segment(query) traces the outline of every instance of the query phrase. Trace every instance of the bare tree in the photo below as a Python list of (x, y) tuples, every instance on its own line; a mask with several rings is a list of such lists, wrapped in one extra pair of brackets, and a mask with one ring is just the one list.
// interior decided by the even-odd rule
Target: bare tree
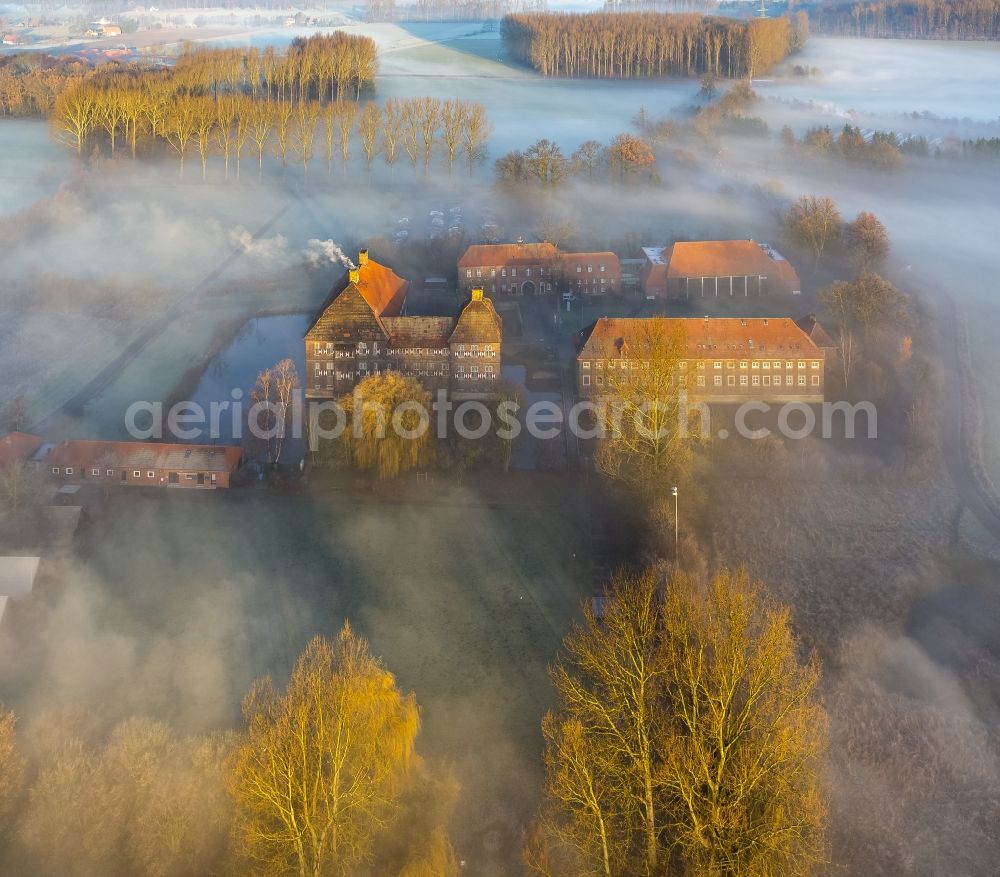
[(451, 173), (467, 125), (467, 113), (465, 104), (461, 101), (456, 99), (444, 100), (441, 107), (442, 140), (445, 146), (447, 167)]
[(817, 263), (822, 256), (828, 245), (840, 235), (842, 222), (840, 213), (834, 201), (828, 197), (804, 196), (793, 203), (785, 218), (785, 225), (788, 235), (795, 244), (812, 252)]
[(252, 407), (248, 413), (251, 423), (251, 432), (264, 448), (271, 463), (277, 466), (289, 431), (295, 393), (301, 386), (294, 363), (288, 358), (259, 374), (251, 395)]
[(467, 109), (464, 130), (465, 142), (464, 146), (470, 174), (476, 161), (482, 158), (486, 151), (485, 147), (494, 127), (487, 117), (485, 107), (480, 103), (476, 102), (467, 105)]
[(378, 136), (381, 124), (381, 112), (377, 104), (370, 102), (365, 105), (360, 115), (358, 122), (358, 132), (369, 173), (377, 150)]

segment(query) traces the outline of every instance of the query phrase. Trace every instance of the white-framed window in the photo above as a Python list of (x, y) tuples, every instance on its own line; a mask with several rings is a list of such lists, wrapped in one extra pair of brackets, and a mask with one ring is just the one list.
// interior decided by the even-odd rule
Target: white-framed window
[(697, 387), (705, 387), (705, 375), (697, 375)]
[(106, 476), (109, 477), (113, 477), (114, 473), (114, 469), (107, 469), (106, 472)]
[(466, 274), (467, 278), (471, 278), (472, 276), (472, 269), (467, 269)]
[(512, 267), (511, 272), (511, 277), (516, 277), (517, 275), (517, 269)]
[(147, 479), (148, 478), (153, 478), (155, 475), (154, 471), (148, 470), (146, 474)]
[(482, 275), (482, 270), (478, 268), (476, 270), (476, 277), (481, 279)]
[(596, 378), (596, 383), (597, 385), (601, 385), (605, 382), (603, 376), (599, 375)]
[(525, 271), (525, 276), (529, 278), (530, 278), (531, 274), (531, 269), (529, 266)]
[(722, 385), (722, 377), (721, 375), (717, 375), (715, 376), (714, 377), (714, 386), (719, 387), (723, 386)]
[(774, 369), (780, 369), (781, 367), (781, 362), (779, 361), (774, 361), (773, 364)]
[(802, 374), (798, 376), (798, 386), (805, 386), (807, 382), (806, 375)]
[(590, 384), (590, 375), (583, 375), (582, 378), (582, 385), (587, 386)]
[(100, 470), (97, 468), (92, 468), (91, 472), (92, 476), (100, 476)]
[(604, 273), (606, 269), (605, 263), (601, 263), (599, 267), (600, 273)]
[(735, 386), (735, 375), (728, 375), (727, 378), (727, 385), (730, 386)]
[(760, 362), (756, 360), (753, 360), (751, 364), (751, 368), (754, 369), (759, 369), (760, 367)]
[(820, 361), (811, 361), (810, 366), (810, 368), (814, 370), (818, 370), (820, 365)]
[(748, 368), (748, 361), (743, 360), (745, 361), (740, 361), (740, 369), (744, 370)]
[(595, 362), (596, 369), (600, 370), (603, 369), (603, 361), (599, 360)]
[(589, 273), (593, 273), (593, 266), (592, 264), (588, 264), (587, 268), (588, 272)]
[(771, 362), (766, 360), (762, 362), (762, 368), (766, 370), (769, 370), (771, 366)]
[(137, 470), (134, 470), (132, 474), (134, 478), (140, 478), (141, 476), (141, 471)]
[(820, 379), (819, 375), (812, 375), (811, 380), (812, 386), (820, 386)]
[(681, 360), (679, 363), (679, 368), (682, 370), (686, 370), (688, 367), (688, 362), (685, 360)]
[(806, 367), (806, 362), (803, 360), (799, 360), (797, 363), (797, 368), (800, 369), (805, 369)]
[(51, 471), (52, 473), (57, 475), (61, 473), (60, 467), (52, 467)]
[(582, 273), (582, 266), (579, 264), (577, 264), (576, 267), (576, 273)]
[(66, 467), (65, 470), (65, 474), (70, 475), (74, 474), (74, 470), (73, 467)]
[(751, 382), (753, 386), (759, 386), (760, 384), (760, 376), (758, 375), (753, 375), (752, 378), (752, 382)]
[(792, 386), (793, 384), (794, 379), (793, 375), (790, 374), (786, 376), (786, 386)]
[(740, 386), (747, 386), (748, 384), (748, 376), (746, 375), (741, 375), (740, 378)]
[(321, 349), (321, 346), (319, 341), (315, 341), (314, 344), (314, 352), (315, 354), (319, 354)]
[(582, 368), (586, 370), (589, 370), (592, 364), (588, 361), (583, 361), (582, 364)]
[(771, 379), (770, 375), (766, 375), (764, 376), (763, 377), (763, 386), (768, 387), (771, 383)]
[(714, 368), (718, 370), (722, 368), (722, 362), (720, 361), (715, 361), (714, 364)]
[(726, 368), (729, 369), (733, 369), (737, 366), (734, 360), (728, 360), (726, 363)]
[(706, 365), (704, 361), (702, 360), (697, 361), (697, 366), (698, 370), (705, 370)]
[(501, 269), (501, 275), (502, 277), (506, 277), (507, 275), (507, 271), (505, 267)]

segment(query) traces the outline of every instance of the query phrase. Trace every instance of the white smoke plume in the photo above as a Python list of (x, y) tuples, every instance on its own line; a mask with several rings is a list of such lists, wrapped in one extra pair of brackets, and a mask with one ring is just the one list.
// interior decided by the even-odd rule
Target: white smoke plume
[(279, 234), (271, 238), (255, 238), (252, 233), (241, 225), (229, 230), (228, 237), (230, 245), (234, 250), (265, 260), (270, 260), (281, 256), (286, 251), (287, 239)]
[(351, 259), (347, 257), (342, 248), (332, 240), (326, 240), (310, 239), (303, 254), (310, 267), (317, 268), (326, 263), (341, 264), (350, 271), (357, 267)]

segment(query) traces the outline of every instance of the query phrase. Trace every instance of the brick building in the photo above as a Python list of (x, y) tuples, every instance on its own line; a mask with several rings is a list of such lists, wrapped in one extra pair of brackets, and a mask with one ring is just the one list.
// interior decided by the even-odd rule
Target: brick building
[(243, 465), (243, 448), (233, 446), (198, 445), (127, 441), (70, 440), (54, 446), (43, 456), (35, 455), (34, 462), (62, 484), (87, 484), (106, 487), (119, 486), (161, 487), (196, 489), (230, 488), (232, 478)]
[(642, 249), (645, 262), (642, 275), (643, 291), (648, 298), (663, 297), (686, 299), (707, 296), (716, 297), (757, 296), (772, 293), (800, 294), (801, 286), (797, 273), (788, 261), (771, 246), (751, 240), (675, 242), (671, 247), (650, 247)]
[(623, 371), (635, 371), (649, 367), (650, 350), (656, 342), (656, 333), (669, 334), (680, 329), (684, 351), (677, 367), (677, 380), (693, 401), (737, 403), (749, 400), (818, 403), (824, 400), (825, 370), (825, 353), (791, 318), (632, 318), (614, 319), (602, 318), (583, 331), (579, 339), (577, 359), (577, 387), (582, 398), (601, 396), (609, 374), (619, 377)]
[(392, 370), (416, 378), (430, 390), (443, 389), (459, 397), (488, 397), (494, 393), (500, 377), (502, 320), (480, 287), (473, 288), (457, 316), (409, 316), (404, 313), (409, 283), (368, 256), (367, 249), (360, 252), (357, 266), (334, 289), (305, 334), (306, 399), (336, 399), (351, 391), (360, 380), (372, 374)]
[(573, 292), (582, 295), (620, 294), (622, 278), (618, 257), (612, 252), (563, 253), (550, 242), (534, 243), (517, 242), (509, 244), (475, 245), (469, 247), (458, 261), (458, 279), (460, 289), (467, 291), (480, 286), (489, 294), (531, 295), (555, 292)]

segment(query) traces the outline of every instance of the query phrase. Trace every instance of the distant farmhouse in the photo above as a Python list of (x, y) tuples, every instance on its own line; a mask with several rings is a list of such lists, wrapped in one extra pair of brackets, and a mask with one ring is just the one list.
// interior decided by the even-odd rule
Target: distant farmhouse
[(642, 274), (642, 288), (647, 298), (689, 299), (693, 297), (758, 296), (770, 293), (800, 294), (801, 286), (797, 273), (788, 261), (769, 245), (749, 240), (677, 242), (669, 247), (643, 247), (644, 262)]
[(713, 403), (737, 403), (748, 401), (821, 403), (824, 399), (825, 353), (791, 318), (669, 318), (654, 320), (639, 318), (599, 319), (579, 335), (577, 362), (577, 383), (581, 397), (599, 397), (623, 373), (647, 368), (656, 324), (670, 333), (679, 327), (683, 332), (685, 351), (678, 365), (679, 387), (687, 390), (692, 400)]
[(458, 398), (487, 397), (495, 393), (500, 376), (502, 320), (480, 286), (473, 288), (457, 316), (409, 316), (404, 313), (410, 283), (370, 258), (366, 249), (359, 252), (358, 264), (334, 289), (305, 334), (306, 397), (310, 399), (336, 399), (351, 391), (359, 381), (370, 375), (391, 370), (417, 378), (429, 390), (443, 389)]
[(458, 261), (458, 277), (460, 289), (468, 291), (475, 287), (482, 287), (491, 294), (531, 295), (554, 292), (568, 292), (584, 295), (621, 294), (622, 277), (618, 257), (612, 252), (563, 253), (550, 242), (534, 243), (517, 242), (510, 244), (473, 245), (469, 247)]

